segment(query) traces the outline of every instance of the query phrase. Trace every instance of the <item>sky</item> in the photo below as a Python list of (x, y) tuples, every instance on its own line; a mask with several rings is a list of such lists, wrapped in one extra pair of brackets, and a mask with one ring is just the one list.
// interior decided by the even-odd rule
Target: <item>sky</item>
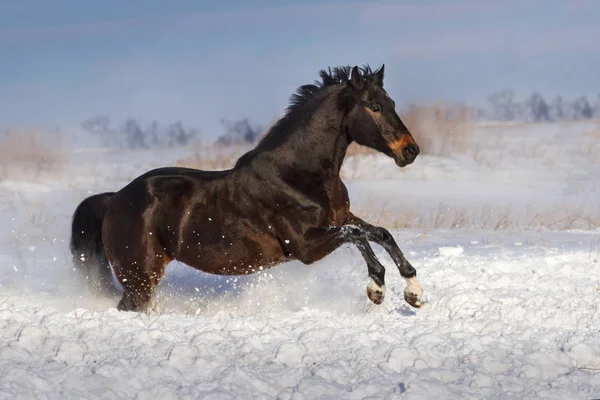
[(398, 105), (445, 100), (482, 104), (490, 93), (508, 88), (525, 95), (536, 89), (549, 96), (560, 94), (568, 98), (584, 94), (594, 96), (600, 89), (600, 0), (415, 0), (411, 1), (257, 0), (206, 1), (202, 0), (106, 0), (100, 1), (62, 0), (0, 0), (0, 127), (35, 127), (60, 128), (78, 126), (83, 119), (104, 113), (117, 123), (129, 117), (166, 123), (178, 121), (201, 129), (208, 136), (222, 133), (221, 119), (233, 120), (247, 117), (264, 126), (283, 114), (290, 96), (299, 85), (314, 82), (320, 69), (338, 65), (386, 65), (385, 86)]

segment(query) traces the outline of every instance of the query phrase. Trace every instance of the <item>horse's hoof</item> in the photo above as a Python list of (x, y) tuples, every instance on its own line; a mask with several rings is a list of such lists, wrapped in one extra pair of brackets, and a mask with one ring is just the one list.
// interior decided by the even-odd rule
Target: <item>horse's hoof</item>
[(424, 302), (418, 294), (407, 291), (405, 291), (404, 294), (404, 298), (406, 302), (410, 305), (415, 308), (421, 308), (423, 307), (425, 303)]
[(380, 286), (378, 285), (373, 281), (371, 281), (367, 287), (367, 295), (368, 297), (374, 304), (378, 305), (382, 303), (385, 297), (385, 285)]
[(406, 302), (410, 305), (415, 308), (419, 308), (423, 307), (424, 303), (423, 296), (423, 291), (419, 282), (415, 276), (410, 278), (406, 278), (407, 286), (404, 291), (404, 298)]

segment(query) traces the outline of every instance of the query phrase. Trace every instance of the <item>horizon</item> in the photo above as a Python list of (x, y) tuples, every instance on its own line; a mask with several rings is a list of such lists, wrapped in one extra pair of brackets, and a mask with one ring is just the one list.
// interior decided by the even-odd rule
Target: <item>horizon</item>
[(18, 3), (0, 5), (0, 50), (4, 56), (0, 71), (0, 127), (76, 127), (85, 119), (103, 114), (116, 121), (132, 118), (170, 123), (180, 121), (216, 138), (222, 130), (220, 119), (237, 120), (245, 118), (265, 126), (282, 114), (297, 86), (316, 81), (320, 69), (342, 65), (386, 65), (385, 87), (399, 105), (447, 100), (479, 105), (492, 93), (508, 89), (520, 96), (539, 90), (546, 98), (561, 95), (568, 99), (581, 95), (594, 96), (600, 92), (600, 43), (595, 38), (600, 37), (600, 4), (589, 1), (530, 0), (505, 2), (465, 0), (448, 3), (439, 0), (391, 2), (346, 2), (331, 0), (324, 3), (264, 0), (257, 1), (237, 0), (224, 5), (185, 0), (168, 4), (135, 0), (123, 5), (113, 0), (85, 6), (73, 0), (61, 0), (50, 4), (37, 0), (29, 0)]

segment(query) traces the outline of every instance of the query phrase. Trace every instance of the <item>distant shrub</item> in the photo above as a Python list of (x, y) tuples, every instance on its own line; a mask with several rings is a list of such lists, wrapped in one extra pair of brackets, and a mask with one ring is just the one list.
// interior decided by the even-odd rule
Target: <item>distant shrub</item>
[(531, 95), (524, 97), (521, 101), (516, 98), (515, 90), (504, 90), (491, 94), (488, 98), (488, 105), (477, 109), (475, 113), (479, 120), (509, 121), (522, 122), (545, 122), (566, 121), (589, 120), (600, 117), (600, 93), (595, 100), (590, 100), (584, 95), (571, 100), (566, 100), (560, 95), (548, 100), (539, 92), (535, 91)]
[(132, 118), (128, 119), (118, 128), (111, 127), (111, 120), (106, 116), (97, 116), (84, 121), (80, 124), (86, 131), (99, 138), (104, 146), (137, 149), (156, 147), (173, 147), (190, 145), (200, 138), (200, 131), (196, 129), (184, 127), (181, 122), (177, 122), (166, 125), (161, 125), (157, 122), (153, 121), (144, 128), (138, 120)]
[(255, 143), (260, 137), (262, 133), (262, 128), (258, 126), (253, 126), (247, 118), (235, 121), (221, 120), (221, 124), (225, 127), (225, 133), (217, 139), (216, 144), (225, 146), (251, 144)]

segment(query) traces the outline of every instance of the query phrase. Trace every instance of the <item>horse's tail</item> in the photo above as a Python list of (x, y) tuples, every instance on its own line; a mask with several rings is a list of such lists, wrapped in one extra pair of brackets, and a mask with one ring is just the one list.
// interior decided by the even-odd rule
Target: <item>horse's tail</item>
[(98, 294), (107, 294), (111, 295), (116, 293), (116, 289), (112, 281), (112, 271), (105, 252), (102, 237), (102, 223), (109, 203), (115, 192), (105, 192), (88, 197), (79, 204), (73, 215), (71, 229), (70, 248), (73, 259), (73, 263), (80, 277), (91, 290)]

